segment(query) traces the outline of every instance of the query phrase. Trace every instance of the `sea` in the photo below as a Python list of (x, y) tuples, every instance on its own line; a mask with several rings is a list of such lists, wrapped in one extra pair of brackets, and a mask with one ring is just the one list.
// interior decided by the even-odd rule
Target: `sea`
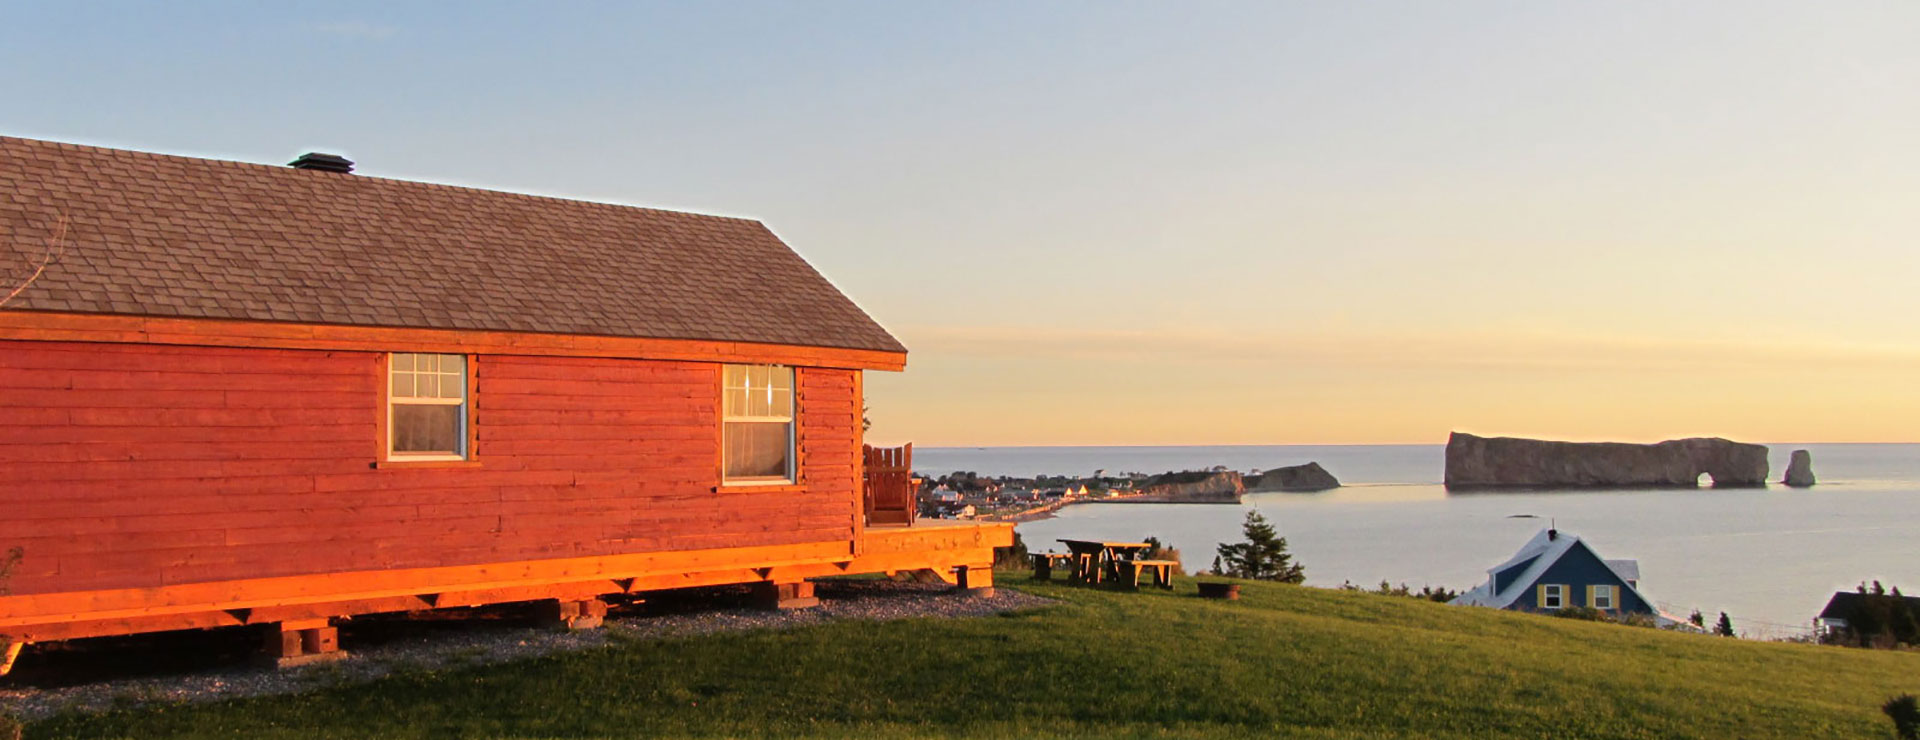
[(1151, 473), (1224, 467), (1244, 472), (1316, 461), (1343, 482), (1343, 488), (1321, 493), (1254, 493), (1238, 505), (1206, 504), (1093, 503), (1068, 506), (1051, 518), (1020, 523), (1016, 529), (1031, 550), (1061, 549), (1059, 538), (1137, 541), (1151, 535), (1180, 550), (1184, 566), (1194, 572), (1210, 567), (1218, 544), (1239, 540), (1245, 513), (1253, 509), (1275, 523), (1313, 586), (1400, 584), (1465, 590), (1485, 580), (1487, 569), (1509, 558), (1528, 538), (1549, 525), (1584, 538), (1603, 557), (1639, 560), (1642, 592), (1665, 612), (1684, 618), (1697, 608), (1710, 622), (1726, 611), (1743, 637), (1781, 639), (1804, 635), (1832, 593), (1875, 580), (1920, 594), (1920, 444), (1769, 444), (1773, 479), (1779, 480), (1791, 450), (1809, 449), (1818, 483), (1813, 488), (1631, 489), (1450, 493), (1443, 487), (1444, 445), (915, 448), (914, 468), (925, 476), (961, 471), (1012, 476)]

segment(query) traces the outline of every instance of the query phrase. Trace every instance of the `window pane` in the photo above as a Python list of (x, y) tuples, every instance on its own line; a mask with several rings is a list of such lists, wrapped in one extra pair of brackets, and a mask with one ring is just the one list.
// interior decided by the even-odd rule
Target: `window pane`
[(436, 374), (422, 373), (416, 375), (416, 396), (422, 398), (434, 398), (438, 396), (438, 381), (440, 376)]
[(770, 410), (770, 415), (787, 417), (792, 415), (792, 390), (775, 390)]
[(723, 425), (725, 477), (729, 479), (754, 478), (788, 479), (791, 447), (790, 423), (781, 422), (769, 423), (730, 422)]
[(414, 368), (414, 363), (415, 355), (408, 353), (397, 353), (392, 355), (392, 369), (396, 371), (412, 371)]
[(392, 378), (392, 396), (397, 397), (411, 397), (414, 391), (413, 375), (409, 373), (393, 373)]
[(419, 453), (462, 454), (464, 431), (461, 421), (461, 405), (429, 405), (393, 404), (392, 411), (393, 452), (398, 453)]
[(729, 416), (736, 416), (745, 415), (747, 404), (747, 391), (739, 388), (730, 388), (725, 393), (725, 413)]
[(444, 374), (440, 376), (440, 397), (447, 399), (460, 399), (464, 397), (463, 389), (465, 378), (462, 374)]
[(745, 415), (756, 417), (762, 417), (768, 415), (767, 389), (763, 386), (757, 386), (748, 392), (748, 402)]
[(730, 389), (744, 387), (746, 380), (746, 367), (738, 365), (728, 365), (723, 367), (723, 386)]
[(793, 385), (793, 372), (791, 368), (783, 367), (777, 367), (775, 368), (770, 368), (770, 381), (772, 386), (777, 389), (786, 390), (791, 390)]

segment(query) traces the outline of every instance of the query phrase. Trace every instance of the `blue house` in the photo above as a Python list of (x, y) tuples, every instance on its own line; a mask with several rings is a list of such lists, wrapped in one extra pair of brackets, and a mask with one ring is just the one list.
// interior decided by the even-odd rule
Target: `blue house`
[(1449, 603), (1526, 611), (1553, 611), (1570, 607), (1592, 607), (1614, 615), (1639, 614), (1660, 617), (1657, 607), (1638, 590), (1639, 570), (1636, 560), (1604, 560), (1581, 538), (1549, 528), (1532, 537), (1511, 559), (1489, 570), (1487, 582), (1457, 597)]

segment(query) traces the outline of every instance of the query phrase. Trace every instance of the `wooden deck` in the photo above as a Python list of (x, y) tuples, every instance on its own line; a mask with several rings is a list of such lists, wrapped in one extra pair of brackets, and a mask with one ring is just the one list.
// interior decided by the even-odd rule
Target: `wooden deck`
[(930, 570), (947, 580), (975, 587), (991, 586), (992, 548), (1012, 544), (1012, 524), (930, 520), (915, 525), (865, 528), (854, 541), (648, 553), (451, 567), (352, 572), (186, 584), (149, 588), (26, 594), (0, 597), (0, 635), (25, 643), (155, 631), (283, 623), (384, 612), (411, 611), (533, 600), (573, 601), (675, 588), (750, 583), (790, 584), (826, 576)]

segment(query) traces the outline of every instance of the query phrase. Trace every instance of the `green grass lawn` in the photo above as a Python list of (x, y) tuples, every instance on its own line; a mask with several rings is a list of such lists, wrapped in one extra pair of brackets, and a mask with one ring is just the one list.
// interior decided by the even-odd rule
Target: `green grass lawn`
[(997, 618), (838, 623), (801, 629), (647, 641), (505, 665), (403, 676), (309, 694), (192, 706), (160, 706), (90, 717), (60, 717), (29, 727), (28, 737), (396, 737), (809, 736), (1470, 738), (1877, 738), (1891, 736), (1879, 704), (1898, 692), (1920, 692), (1920, 654), (1759, 643), (1433, 604), (1412, 599), (1253, 583), (1239, 602), (1200, 601), (1185, 578), (1180, 593), (1125, 593), (1040, 585), (1003, 573), (1002, 583), (1058, 598), (1058, 606)]

